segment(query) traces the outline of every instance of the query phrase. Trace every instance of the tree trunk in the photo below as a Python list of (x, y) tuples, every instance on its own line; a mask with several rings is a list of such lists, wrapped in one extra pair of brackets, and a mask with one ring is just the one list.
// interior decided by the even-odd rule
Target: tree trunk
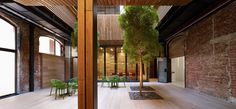
[(142, 65), (142, 58), (141, 58), (139, 63), (140, 65), (140, 72), (139, 70), (140, 74), (140, 96), (142, 96), (142, 92), (143, 84), (143, 74), (142, 70), (143, 72)]

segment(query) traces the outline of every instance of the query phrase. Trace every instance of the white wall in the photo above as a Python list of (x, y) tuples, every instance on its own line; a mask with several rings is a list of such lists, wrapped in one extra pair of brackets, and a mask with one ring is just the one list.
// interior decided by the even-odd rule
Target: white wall
[(172, 83), (174, 83), (174, 84), (179, 86), (184, 87), (185, 81), (185, 58), (183, 57), (178, 57), (176, 58), (172, 58), (171, 61), (171, 72), (175, 72), (173, 73), (172, 74)]

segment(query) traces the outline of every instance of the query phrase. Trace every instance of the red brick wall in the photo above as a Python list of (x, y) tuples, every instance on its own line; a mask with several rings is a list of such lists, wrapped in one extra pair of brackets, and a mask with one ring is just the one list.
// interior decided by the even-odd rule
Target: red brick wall
[(181, 34), (183, 38), (185, 38), (185, 42), (186, 72), (186, 87), (197, 90), (204, 93), (214, 96), (226, 99), (236, 99), (236, 22), (235, 24), (236, 18), (236, 2), (234, 2), (229, 5), (216, 13), (192, 26)]

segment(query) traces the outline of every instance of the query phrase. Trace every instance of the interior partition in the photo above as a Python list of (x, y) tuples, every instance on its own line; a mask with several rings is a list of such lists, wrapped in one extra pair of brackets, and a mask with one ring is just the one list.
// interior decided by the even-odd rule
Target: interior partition
[(50, 87), (50, 80), (53, 79), (65, 80), (65, 64), (64, 57), (51, 55), (45, 54), (41, 54), (42, 66), (42, 88), (46, 88)]

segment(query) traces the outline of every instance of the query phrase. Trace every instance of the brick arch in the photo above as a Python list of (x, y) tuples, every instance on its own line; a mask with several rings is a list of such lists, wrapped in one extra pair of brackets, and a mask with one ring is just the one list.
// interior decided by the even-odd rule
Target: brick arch
[(185, 55), (185, 38), (184, 34), (181, 34), (179, 35), (171, 40), (170, 40), (168, 44), (169, 50), (169, 57), (172, 58), (183, 56)]

